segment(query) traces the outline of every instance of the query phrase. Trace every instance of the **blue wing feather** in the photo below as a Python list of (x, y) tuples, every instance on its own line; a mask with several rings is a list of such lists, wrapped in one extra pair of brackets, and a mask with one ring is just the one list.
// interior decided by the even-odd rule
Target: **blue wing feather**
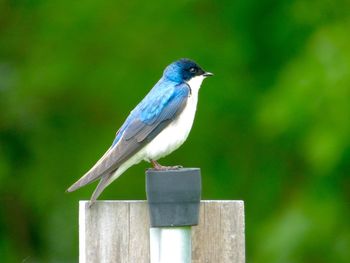
[(118, 133), (113, 143), (115, 146), (122, 136), (125, 140), (129, 140), (133, 138), (139, 133), (144, 134), (136, 141), (141, 141), (146, 138), (148, 133), (149, 133), (158, 125), (162, 122), (174, 116), (180, 107), (180, 106), (187, 98), (189, 94), (189, 88), (187, 84), (169, 85), (164, 86), (164, 82), (162, 87), (155, 87), (131, 113)]

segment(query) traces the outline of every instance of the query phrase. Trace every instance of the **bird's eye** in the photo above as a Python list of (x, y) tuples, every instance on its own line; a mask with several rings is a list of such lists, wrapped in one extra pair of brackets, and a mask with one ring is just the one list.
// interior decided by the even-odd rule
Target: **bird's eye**
[(192, 67), (188, 70), (192, 73), (196, 73), (197, 71), (197, 69), (193, 67)]

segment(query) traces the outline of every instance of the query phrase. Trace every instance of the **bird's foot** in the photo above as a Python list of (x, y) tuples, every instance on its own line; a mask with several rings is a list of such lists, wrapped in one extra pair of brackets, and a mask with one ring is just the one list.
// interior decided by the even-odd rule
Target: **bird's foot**
[(177, 170), (182, 168), (184, 167), (180, 165), (170, 166), (164, 166), (160, 164), (156, 161), (155, 160), (151, 160), (151, 162), (155, 170), (165, 171), (168, 170)]

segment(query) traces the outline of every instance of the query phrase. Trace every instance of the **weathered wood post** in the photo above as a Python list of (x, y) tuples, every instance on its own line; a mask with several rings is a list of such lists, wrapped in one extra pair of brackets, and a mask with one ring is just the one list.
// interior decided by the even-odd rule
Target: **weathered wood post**
[[(163, 261), (169, 263), (181, 263), (185, 262), (200, 263), (214, 262), (227, 263), (245, 263), (244, 209), (244, 201), (224, 201), (220, 200), (212, 201), (200, 201), (199, 220), (198, 226), (192, 227), (192, 236), (189, 224), (175, 227), (152, 227), (150, 219), (160, 222), (157, 212), (152, 215), (154, 208), (149, 209), (147, 201), (98, 201), (89, 209), (89, 201), (80, 201), (79, 216), (79, 263), (109, 262), (124, 263), (154, 263), (167, 256), (173, 254), (172, 261)], [(155, 211), (161, 211), (161, 202), (152, 204), (158, 206)], [(153, 183), (159, 183), (156, 177), (156, 182), (147, 181), (148, 187)], [(163, 194), (153, 192), (157, 198)], [(169, 195), (167, 201), (173, 201)], [(188, 213), (186, 209), (179, 213)], [(148, 190), (148, 200), (151, 194)], [(192, 261), (188, 261), (189, 254)], [(176, 202), (171, 204), (176, 206)], [(176, 198), (176, 190), (174, 193)]]

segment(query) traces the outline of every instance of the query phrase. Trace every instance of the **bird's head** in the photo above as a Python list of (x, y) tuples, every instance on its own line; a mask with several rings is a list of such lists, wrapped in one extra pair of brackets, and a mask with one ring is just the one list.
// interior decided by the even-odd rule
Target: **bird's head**
[(168, 66), (167, 67), (164, 72), (164, 77), (170, 80), (181, 83), (182, 82), (187, 82), (191, 80), (192, 78), (199, 77), (204, 78), (209, 76), (213, 76), (213, 74), (209, 72), (204, 71), (197, 63), (192, 60), (184, 58), (174, 62)]

